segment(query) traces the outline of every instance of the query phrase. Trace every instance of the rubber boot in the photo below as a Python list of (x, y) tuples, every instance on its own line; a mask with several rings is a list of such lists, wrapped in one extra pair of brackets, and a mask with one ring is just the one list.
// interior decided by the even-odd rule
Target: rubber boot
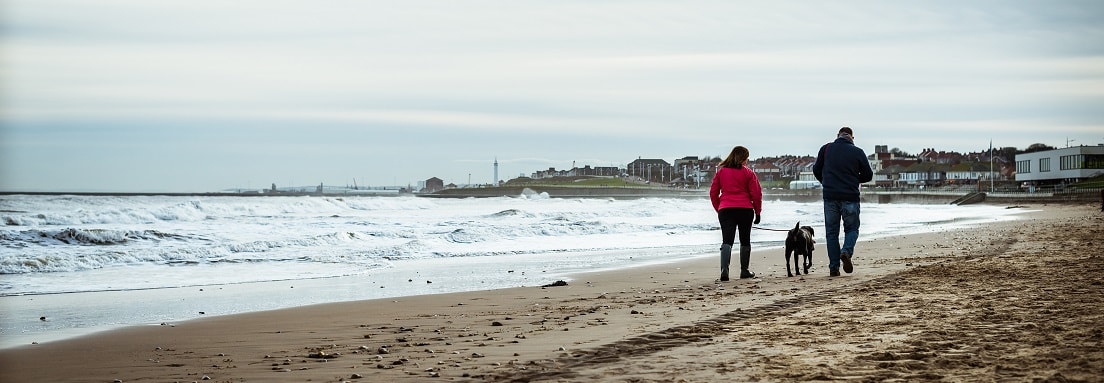
[(729, 281), (729, 266), (731, 262), (731, 251), (732, 245), (727, 244), (723, 244), (721, 248), (721, 274), (720, 281)]
[(740, 259), (741, 271), (740, 278), (754, 278), (755, 274), (749, 271), (748, 269), (750, 261), (751, 247), (750, 245), (741, 245), (740, 250)]

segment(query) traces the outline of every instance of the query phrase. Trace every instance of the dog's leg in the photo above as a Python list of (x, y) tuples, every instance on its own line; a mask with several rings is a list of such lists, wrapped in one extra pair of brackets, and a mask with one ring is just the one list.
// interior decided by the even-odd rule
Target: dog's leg
[[(786, 262), (787, 274), (788, 277), (793, 277), (793, 274), (791, 273), (790, 266), (790, 255), (792, 251), (792, 249), (788, 248), (786, 250), (785, 258)], [(796, 263), (794, 269), (797, 270), (797, 266)], [(797, 254), (795, 253), (795, 258)]]
[(810, 250), (805, 254), (804, 259), (804, 266), (805, 274), (807, 275), (809, 274), (809, 270), (812, 265), (812, 251)]
[(799, 276), (801, 275), (800, 266), (799, 260), (800, 254), (798, 251), (794, 251), (793, 256), (794, 265), (793, 270), (794, 268), (794, 273)]

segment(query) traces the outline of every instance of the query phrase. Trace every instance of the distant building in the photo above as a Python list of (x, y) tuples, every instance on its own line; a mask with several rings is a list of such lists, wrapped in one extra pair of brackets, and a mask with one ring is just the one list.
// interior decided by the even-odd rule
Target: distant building
[(629, 176), (637, 177), (649, 182), (664, 183), (670, 182), (673, 178), (673, 172), (674, 168), (667, 162), (661, 159), (645, 159), (639, 158), (627, 165), (626, 170)]
[(988, 162), (984, 163), (974, 162), (963, 162), (955, 165), (951, 165), (947, 171), (946, 176), (948, 182), (956, 184), (965, 184), (976, 183), (983, 179), (987, 180), (996, 173), (990, 166)]
[(436, 177), (431, 178), (426, 180), (425, 185), (421, 192), (424, 193), (431, 193), (442, 190), (445, 188), (444, 184), (442, 180)]
[(772, 163), (765, 161), (756, 161), (758, 162), (749, 163), (748, 167), (754, 171), (760, 181), (773, 181), (781, 178), (781, 169)]
[(590, 165), (586, 165), (581, 168), (575, 167), (572, 171), (574, 176), (582, 176), (605, 177), (617, 177), (620, 173), (620, 169), (616, 167), (591, 167)]
[(1104, 173), (1104, 145), (1099, 146), (1081, 146), (1019, 154), (1015, 155), (1016, 163), (1015, 181), (1020, 182), (1031, 182), (1038, 185), (1069, 183), (1087, 179)]
[(779, 168), (779, 176), (783, 178), (794, 179), (800, 178), (800, 174), (804, 172), (811, 172), (814, 164), (815, 164), (815, 157), (809, 156), (798, 156), (789, 155), (771, 159), (773, 164)]
[(678, 186), (692, 186), (697, 187), (708, 180), (713, 172), (716, 164), (711, 162), (708, 158), (702, 159), (697, 156), (687, 156), (680, 159), (675, 160), (673, 165), (676, 178), (672, 183)]
[(558, 171), (553, 167), (551, 167), (546, 170), (537, 171), (532, 174), (531, 178), (536, 179), (540, 179), (558, 177), (562, 177), (567, 175), (565, 171)]
[(907, 168), (899, 165), (890, 165), (874, 172), (873, 182), (880, 187), (900, 187), (902, 182), (900, 178), (902, 172)]
[(901, 171), (899, 180), (906, 185), (915, 186), (938, 186), (943, 184), (946, 179), (946, 173), (949, 168), (949, 165), (940, 164), (932, 162), (920, 162), (912, 165)]
[(961, 162), (963, 158), (963, 154), (952, 152), (937, 151), (933, 148), (929, 149), (924, 149), (917, 157), (921, 160), (927, 162), (933, 162), (939, 164), (955, 164)]

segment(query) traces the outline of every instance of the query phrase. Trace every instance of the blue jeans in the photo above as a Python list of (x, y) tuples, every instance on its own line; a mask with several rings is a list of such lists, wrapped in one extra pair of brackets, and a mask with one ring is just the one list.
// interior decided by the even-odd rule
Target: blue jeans
[[(838, 271), (840, 264), (840, 255), (842, 251), (853, 255), (855, 245), (858, 239), (860, 223), (860, 202), (833, 200), (824, 200), (825, 232), (826, 244), (829, 261), (829, 269)], [(842, 249), (839, 240), (841, 219), (843, 223), (844, 237)]]

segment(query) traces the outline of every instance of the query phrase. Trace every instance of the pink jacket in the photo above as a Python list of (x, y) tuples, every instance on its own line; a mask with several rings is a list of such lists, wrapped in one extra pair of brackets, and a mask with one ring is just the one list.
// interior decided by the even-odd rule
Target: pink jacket
[(713, 206), (716, 211), (726, 208), (752, 208), (756, 214), (760, 214), (762, 207), (762, 190), (756, 174), (749, 168), (744, 166), (740, 168), (731, 168), (721, 167), (714, 176), (709, 194)]

